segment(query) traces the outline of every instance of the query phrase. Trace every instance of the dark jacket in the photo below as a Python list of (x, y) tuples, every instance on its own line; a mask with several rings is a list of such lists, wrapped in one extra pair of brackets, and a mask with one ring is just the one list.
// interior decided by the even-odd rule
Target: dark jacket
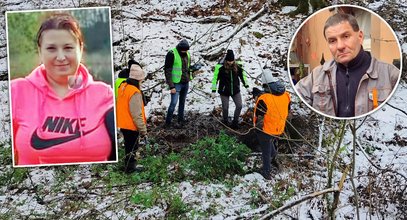
[(342, 94), (337, 96), (337, 117), (350, 117), (354, 116), (355, 108), (355, 102), (356, 94), (358, 90), (359, 83), (363, 76), (367, 71), (370, 65), (371, 59), (370, 53), (360, 50), (359, 54), (351, 61), (349, 62), (347, 66), (337, 63), (337, 70), (336, 79), (337, 83), (336, 87), (337, 91), (337, 94)]
[(215, 67), (214, 77), (212, 81), (212, 92), (216, 92), (216, 86), (219, 81), (218, 93), (221, 95), (230, 96), (232, 96), (240, 92), (240, 88), (239, 84), (241, 79), (243, 85), (247, 88), (248, 86), (246, 78), (244, 74), (244, 70), (238, 65), (237, 66), (237, 73), (236, 73), (232, 70), (226, 70), (226, 68), (221, 64), (217, 64), (221, 66)]

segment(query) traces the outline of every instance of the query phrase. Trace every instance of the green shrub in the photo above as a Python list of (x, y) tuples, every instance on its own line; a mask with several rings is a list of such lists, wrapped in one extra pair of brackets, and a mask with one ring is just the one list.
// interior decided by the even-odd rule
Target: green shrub
[(140, 164), (141, 164), (146, 168), (140, 175), (142, 180), (158, 183), (172, 181), (176, 181), (184, 179), (183, 171), (178, 164), (183, 160), (182, 155), (173, 152), (168, 155), (164, 156), (159, 155), (157, 156), (148, 156), (145, 158), (140, 160)]
[(163, 201), (166, 205), (166, 219), (179, 219), (186, 216), (184, 215), (192, 209), (188, 205), (183, 202), (181, 196), (178, 192), (174, 191), (174, 188), (171, 186), (164, 187), (160, 186), (154, 186), (151, 190), (136, 192), (131, 196), (131, 201), (136, 204), (142, 206), (146, 208), (151, 208), (154, 206), (159, 206), (163, 204)]
[(253, 34), (256, 38), (260, 39), (264, 37), (264, 34), (263, 34), (259, 32), (253, 32)]
[(179, 219), (184, 216), (184, 215), (190, 211), (190, 209), (187, 204), (185, 204), (179, 194), (175, 194), (177, 195), (173, 195), (168, 203), (167, 214), (168, 219)]
[(142, 205), (147, 208), (150, 208), (155, 205), (157, 200), (159, 199), (161, 194), (158, 190), (157, 188), (152, 189), (154, 190), (138, 192), (133, 195), (132, 194), (131, 201), (134, 203), (138, 205)]
[(236, 138), (229, 136), (222, 131), (217, 137), (205, 137), (196, 143), (186, 147), (179, 153), (173, 152), (167, 155), (157, 155), (157, 151), (153, 149), (155, 146), (146, 147), (146, 155), (138, 162), (143, 165), (145, 169), (143, 172), (134, 174), (139, 180), (157, 183), (190, 180), (204, 181), (207, 180), (224, 180), (227, 175), (243, 174), (245, 161), (250, 149), (243, 144), (239, 143)]
[[(284, 187), (278, 186), (279, 182), (278, 184), (277, 182), (277, 186), (273, 188), (274, 199), (273, 199), (272, 203), (273, 207), (278, 208), (284, 205), (285, 202), (295, 195), (295, 188), (292, 186), (286, 186)], [(284, 183), (287, 184), (289, 183)]]
[(193, 179), (198, 180), (209, 180), (213, 179), (222, 180), (228, 175), (239, 174), (244, 174), (244, 163), (247, 156), (250, 151), (245, 145), (240, 143), (233, 137), (229, 136), (222, 131), (217, 137), (208, 137), (201, 140), (181, 152), (186, 155), (184, 163), (185, 169), (192, 170)]

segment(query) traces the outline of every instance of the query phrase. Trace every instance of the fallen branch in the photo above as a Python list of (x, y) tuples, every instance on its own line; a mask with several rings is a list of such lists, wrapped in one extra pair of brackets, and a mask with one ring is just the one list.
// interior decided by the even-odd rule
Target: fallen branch
[(407, 112), (406, 111), (392, 105), (388, 103), (386, 103), (387, 105), (405, 114), (406, 116), (407, 114)]
[[(407, 176), (406, 176), (401, 173), (391, 169), (387, 167), (383, 168), (373, 162), (362, 147), (362, 146), (359, 140), (357, 138), (356, 141), (356, 146), (358, 146), (360, 150), (370, 164), (377, 169), (383, 172), (390, 172), (400, 176), (401, 177), (407, 182)], [(404, 193), (407, 189), (407, 185), (406, 185), (403, 191)]]
[(176, 21), (186, 23), (198, 23), (202, 24), (217, 23), (224, 23), (232, 21), (230, 20), (232, 19), (228, 16), (209, 16), (201, 19), (197, 19), (191, 20), (193, 19), (179, 19), (181, 18), (172, 19), (172, 21)]
[(256, 215), (266, 211), (268, 209), (268, 205), (265, 205), (261, 207), (241, 214), (240, 216), (235, 218), (230, 218), (233, 219), (250, 219), (255, 217), (253, 216), (257, 216)]
[(199, 19), (190, 19), (174, 18), (158, 17), (159, 16), (155, 17), (152, 16), (148, 17), (144, 17), (137, 15), (136, 14), (132, 12), (127, 10), (123, 10), (123, 12), (130, 14), (128, 15), (124, 15), (123, 13), (123, 17), (130, 19), (134, 19), (142, 21), (156, 21), (167, 22), (171, 22), (175, 21), (185, 23), (198, 23), (202, 24), (217, 23), (224, 23), (229, 22), (231, 21), (231, 17), (227, 16), (210, 16)]
[(181, 36), (181, 38), (186, 39), (192, 42), (194, 41), (192, 38), (187, 35), (184, 34), (185, 32), (181, 30), (179, 31), (177, 31), (171, 28), (171, 31), (175, 34), (179, 36)]
[(303, 197), (285, 205), (267, 214), (260, 218), (261, 220), (266, 219), (272, 219), (270, 218), (282, 212), (299, 204), (303, 202), (321, 195), (328, 193), (334, 192), (338, 192), (340, 191), (339, 188), (330, 188), (328, 189), (327, 189), (309, 194)]
[(211, 49), (220, 45), (226, 42), (231, 38), (235, 36), (237, 33), (251, 22), (254, 21), (260, 17), (269, 10), (267, 6), (265, 5), (262, 9), (258, 11), (258, 12), (247, 19), (241, 24), (234, 29), (229, 35), (210, 45), (204, 48), (199, 50), (199, 52), (202, 52), (211, 50)]

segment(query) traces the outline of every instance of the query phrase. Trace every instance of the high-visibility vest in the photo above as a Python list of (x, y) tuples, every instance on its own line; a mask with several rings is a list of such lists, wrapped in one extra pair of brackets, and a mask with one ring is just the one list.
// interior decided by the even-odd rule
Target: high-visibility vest
[(118, 93), (118, 88), (120, 87), (121, 83), (125, 81), (127, 79), (125, 78), (117, 78), (115, 82), (115, 97), (117, 101)]
[[(141, 91), (135, 86), (129, 84), (125, 82), (123, 82), (120, 86), (118, 90), (117, 107), (116, 112), (117, 110), (117, 127), (119, 128), (131, 130), (136, 131), (138, 130), (137, 127), (133, 121), (133, 119), (130, 112), (129, 104), (131, 97), (136, 93), (140, 93), (141, 95)], [(144, 123), (146, 123), (146, 120), (144, 108), (144, 104), (143, 103), (141, 107), (142, 111), (142, 115)]]
[(264, 116), (263, 127), (263, 131), (268, 134), (273, 135), (279, 135), (284, 132), (286, 120), (288, 116), (288, 108), (290, 101), (290, 96), (288, 92), (286, 92), (279, 96), (274, 95), (270, 93), (264, 93), (257, 99), (254, 111), (254, 116), (253, 121), (255, 125), (257, 118), (255, 117), (258, 104), (261, 99), (267, 105), (267, 110)]
[[(182, 73), (182, 60), (180, 55), (177, 49), (173, 47), (172, 51), (174, 55), (174, 60), (172, 70), (172, 82), (174, 83), (178, 83), (181, 81)], [(188, 51), (187, 52), (188, 60), (187, 64), (187, 68), (189, 72), (190, 62), (190, 55)], [(192, 74), (190, 74), (190, 78), (191, 80), (193, 79)]]

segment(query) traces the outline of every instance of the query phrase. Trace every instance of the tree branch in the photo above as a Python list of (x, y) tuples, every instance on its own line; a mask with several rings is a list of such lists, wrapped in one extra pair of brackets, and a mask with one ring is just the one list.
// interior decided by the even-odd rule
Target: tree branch
[(405, 114), (406, 116), (407, 114), (407, 112), (406, 111), (392, 105), (388, 103), (386, 103), (387, 105)]
[(267, 214), (260, 218), (261, 220), (268, 219), (282, 212), (299, 204), (303, 202), (321, 195), (328, 193), (335, 192), (339, 192), (339, 188), (330, 188), (328, 189), (327, 189), (309, 194), (292, 202), (285, 205)]
[(124, 12), (130, 15), (123, 15), (123, 17), (130, 19), (134, 19), (142, 21), (156, 21), (167, 22), (171, 22), (175, 21), (185, 23), (198, 23), (202, 24), (217, 23), (221, 23), (230, 22), (231, 18), (228, 16), (209, 16), (204, 18), (198, 19), (187, 19), (177, 18), (155, 17), (151, 16), (149, 17), (144, 17), (137, 15), (134, 13), (130, 11), (126, 10), (121, 10)]
[(211, 49), (220, 45), (226, 42), (231, 38), (235, 36), (240, 30), (246, 26), (251, 22), (256, 20), (269, 10), (268, 8), (269, 7), (265, 5), (262, 9), (258, 11), (258, 12), (247, 19), (241, 24), (234, 29), (229, 35), (218, 41), (211, 44), (206, 47), (199, 50), (199, 52), (202, 52), (211, 50)]

